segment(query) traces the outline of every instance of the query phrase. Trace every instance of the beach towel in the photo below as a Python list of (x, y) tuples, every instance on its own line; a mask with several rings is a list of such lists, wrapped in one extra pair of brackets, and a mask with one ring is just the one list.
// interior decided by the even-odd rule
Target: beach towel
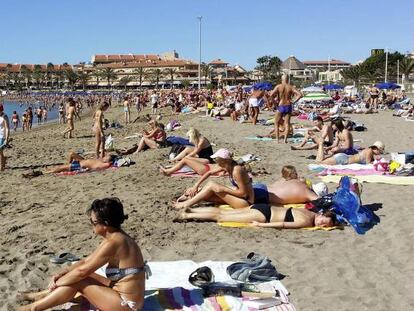
[[(249, 223), (233, 222), (218, 222), (217, 224), (222, 227), (237, 228), (255, 228), (257, 227), (252, 227)], [(314, 226), (314, 227), (301, 228), (304, 230), (315, 231), (319, 230), (328, 231), (334, 230), (336, 229), (343, 230), (343, 226), (323, 227), (318, 226)], [(283, 205), (283, 207), (290, 208), (305, 208), (305, 204), (285, 204), (287, 205)], [(224, 210), (233, 209), (231, 206), (227, 205), (220, 205), (219, 208)]]
[[(230, 296), (203, 297), (201, 289), (194, 286), (188, 281), (189, 275), (199, 267), (208, 266), (212, 271), (215, 277), (215, 281), (233, 284), (237, 284), (227, 273), (225, 269), (234, 262), (218, 261), (208, 261), (197, 263), (190, 260), (180, 260), (182, 261), (149, 262), (148, 264), (152, 272), (152, 276), (146, 282), (145, 299), (143, 311), (150, 311), (172, 310), (205, 311), (251, 311), (255, 310), (246, 304), (249, 298), (236, 297)], [(295, 307), (289, 302), (289, 292), (279, 280), (263, 283), (278, 291), (279, 295), (280, 305), (262, 310), (273, 311), (296, 311)], [(95, 310), (84, 298), (77, 309), (69, 309), (72, 310)], [(97, 271), (98, 274), (102, 274), (103, 268)]]
[(383, 175), (385, 171), (380, 171), (373, 169), (363, 169), (359, 170), (345, 169), (334, 169), (326, 168), (321, 172), (317, 174), (318, 176), (335, 175), (340, 175), (344, 176), (345, 175), (359, 176), (378, 175)]
[[(261, 137), (253, 136), (249, 136), (244, 138), (248, 140), (263, 141), (275, 141), (277, 140), (269, 137)], [(290, 143), (298, 143), (302, 142), (303, 138), (304, 137), (289, 137), (287, 141)], [(308, 143), (313, 141), (309, 140)]]
[[(404, 176), (382, 175), (368, 175), (366, 176), (355, 176), (354, 178), (360, 182), (373, 183), (380, 183), (398, 185), (414, 185), (414, 176), (410, 176), (406, 177)], [(338, 183), (343, 176), (339, 175), (327, 175), (325, 176), (319, 176), (323, 182), (328, 183)]]
[(326, 169), (333, 170), (337, 169), (338, 170), (350, 170), (354, 171), (361, 170), (373, 170), (374, 168), (375, 167), (371, 164), (356, 164), (358, 163), (343, 165), (328, 165), (316, 163), (313, 163), (308, 165), (308, 169), (311, 171), (316, 172), (321, 172)]

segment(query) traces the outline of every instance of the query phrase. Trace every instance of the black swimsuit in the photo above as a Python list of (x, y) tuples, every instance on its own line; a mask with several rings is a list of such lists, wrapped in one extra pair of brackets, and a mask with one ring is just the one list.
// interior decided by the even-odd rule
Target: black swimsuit
[(251, 208), (252, 209), (258, 210), (260, 212), (264, 215), (267, 223), (269, 223), (271, 219), (271, 206), (268, 204), (263, 203), (259, 204), (253, 204)]
[(294, 216), (293, 218), (292, 208), (288, 208), (286, 211), (285, 218), (284, 217), (284, 222), (294, 222)]
[(200, 150), (198, 154), (199, 158), (208, 159), (210, 163), (214, 163), (214, 161), (211, 157), (214, 153), (211, 145), (208, 145), (210, 146), (203, 148), (205, 149)]

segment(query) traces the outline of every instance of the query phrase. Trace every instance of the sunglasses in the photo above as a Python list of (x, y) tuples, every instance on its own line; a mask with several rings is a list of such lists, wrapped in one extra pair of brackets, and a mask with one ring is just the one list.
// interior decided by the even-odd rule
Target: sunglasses
[(97, 226), (95, 225), (101, 224), (97, 221), (92, 220), (92, 218), (90, 218), (90, 219), (90, 224), (93, 226)]

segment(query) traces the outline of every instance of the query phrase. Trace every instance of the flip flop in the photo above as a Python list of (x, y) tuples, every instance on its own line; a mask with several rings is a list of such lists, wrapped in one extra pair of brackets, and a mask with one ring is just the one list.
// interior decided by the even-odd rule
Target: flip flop
[(66, 262), (70, 262), (79, 261), (80, 259), (80, 258), (73, 254), (68, 252), (64, 252), (52, 258), (49, 260), (53, 263), (58, 264), (62, 264)]

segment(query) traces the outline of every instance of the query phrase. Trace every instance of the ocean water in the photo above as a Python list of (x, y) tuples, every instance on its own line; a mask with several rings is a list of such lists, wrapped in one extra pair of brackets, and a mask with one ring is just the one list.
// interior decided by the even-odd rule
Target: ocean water
[[(11, 123), (11, 117), (13, 113), (13, 111), (16, 111), (19, 116), (21, 121), (21, 117), (24, 112), (29, 106), (26, 104), (24, 104), (17, 102), (4, 101), (4, 109), (6, 116), (7, 114)], [(57, 120), (58, 118), (58, 107), (55, 107), (50, 110), (49, 109), (47, 121)], [(37, 125), (37, 119), (35, 115), (34, 114), (33, 125)], [(40, 105), (32, 105), (32, 108), (35, 112), (35, 109)]]

